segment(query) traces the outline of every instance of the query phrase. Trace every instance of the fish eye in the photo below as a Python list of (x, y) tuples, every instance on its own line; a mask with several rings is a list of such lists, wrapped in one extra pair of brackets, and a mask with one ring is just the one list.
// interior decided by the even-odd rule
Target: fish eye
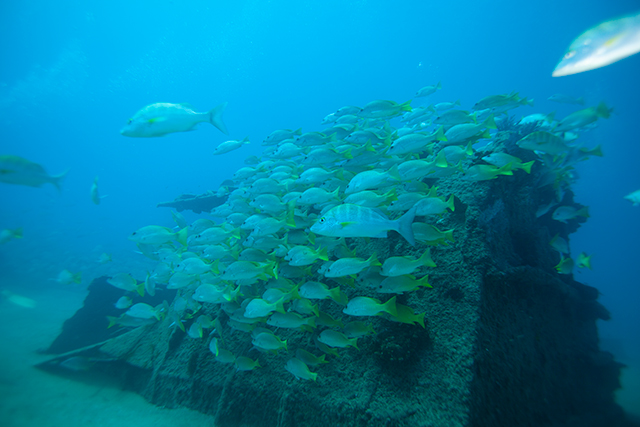
[(131, 236), (136, 235), (137, 232), (135, 230), (132, 234), (133, 235)]
[(568, 59), (574, 56), (575, 56), (576, 52), (575, 50), (571, 50), (565, 53), (563, 60), (564, 59)]
[(127, 123), (127, 124), (131, 124), (133, 120), (131, 119), (129, 119)]
[(319, 221), (320, 224), (324, 223), (326, 220), (326, 218), (325, 217), (321, 217)]

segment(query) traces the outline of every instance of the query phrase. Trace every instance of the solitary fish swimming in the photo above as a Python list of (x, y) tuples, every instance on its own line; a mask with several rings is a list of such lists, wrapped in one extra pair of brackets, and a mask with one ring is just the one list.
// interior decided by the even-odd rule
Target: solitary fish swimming
[(640, 205), (640, 190), (637, 190), (623, 197), (626, 199), (632, 202), (634, 207)]
[(590, 29), (582, 34), (572, 42), (567, 51), (552, 73), (552, 77), (564, 76), (600, 68), (632, 55), (640, 51), (640, 11), (617, 19), (606, 21)]
[(56, 176), (49, 175), (41, 165), (32, 162), (19, 156), (7, 155), (0, 155), (0, 182), (11, 184), (21, 185), (33, 187), (40, 187), (46, 183), (50, 183), (60, 190), (62, 181), (66, 175), (66, 172)]
[(225, 134), (228, 134), (227, 128), (222, 119), (222, 115), (227, 104), (226, 102), (208, 111), (210, 112), (200, 113), (196, 112), (187, 104), (156, 103), (145, 107), (137, 112), (127, 123), (120, 133), (125, 136), (134, 137), (157, 137), (176, 132), (184, 132), (194, 130), (197, 125), (202, 122), (209, 122)]

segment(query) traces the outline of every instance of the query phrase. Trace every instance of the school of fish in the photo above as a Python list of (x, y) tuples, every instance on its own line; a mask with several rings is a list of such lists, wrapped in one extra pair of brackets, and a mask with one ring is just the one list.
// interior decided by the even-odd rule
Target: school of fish
[[(315, 381), (328, 357), (347, 347), (358, 349), (358, 340), (375, 333), (369, 318), (379, 315), (395, 322), (424, 327), (424, 315), (396, 301), (396, 295), (429, 291), (428, 272), (437, 267), (430, 254), (455, 240), (455, 230), (439, 230), (433, 223), (455, 209), (455, 194), (442, 194), (438, 189), (438, 179), (460, 178), (471, 183), (531, 172), (537, 162), (546, 172), (540, 185), (552, 185), (559, 197), (539, 210), (539, 216), (550, 213), (553, 219), (564, 223), (588, 215), (588, 209), (561, 205), (562, 194), (572, 181), (573, 164), (589, 157), (602, 155), (600, 147), (588, 148), (580, 144), (579, 135), (610, 115), (611, 109), (603, 103), (577, 111), (558, 121), (551, 115), (534, 114), (523, 117), (514, 124), (531, 130), (517, 141), (517, 149), (533, 152), (537, 160), (525, 162), (511, 154), (490, 148), (498, 128), (516, 108), (533, 106), (533, 100), (511, 93), (485, 97), (468, 110), (459, 109), (460, 101), (411, 107), (411, 102), (373, 101), (362, 107), (345, 106), (323, 118), (323, 131), (276, 130), (264, 139), (262, 157), (250, 156), (232, 178), (233, 184), (219, 187), (217, 195), (228, 200), (211, 211), (212, 218), (201, 218), (188, 225), (182, 214), (172, 212), (176, 228), (149, 224), (128, 236), (142, 254), (158, 262), (142, 283), (124, 271), (108, 279), (110, 284), (127, 292), (116, 305), (125, 312), (118, 318), (110, 318), (110, 325), (137, 326), (164, 321), (167, 327), (182, 329), (192, 339), (206, 340), (216, 362), (233, 364), (237, 370), (247, 371), (260, 368), (258, 357), (230, 352), (225, 343), (233, 330), (243, 334), (252, 348), (266, 355), (287, 352), (293, 355), (282, 367), (299, 379)], [(384, 239), (397, 234), (398, 252), (381, 260), (375, 253), (356, 254), (352, 239)], [(590, 268), (590, 257), (583, 253), (575, 263), (569, 256), (568, 243), (557, 235), (550, 243), (563, 257), (557, 269), (560, 274), (570, 274), (574, 266)], [(145, 292), (154, 295), (158, 287), (179, 290), (175, 301), (155, 307), (133, 301)], [(418, 90), (416, 98), (425, 98), (442, 88), (441, 83)], [(296, 330), (298, 334), (282, 336), (282, 329)], [(419, 256), (401, 255), (409, 248)]]

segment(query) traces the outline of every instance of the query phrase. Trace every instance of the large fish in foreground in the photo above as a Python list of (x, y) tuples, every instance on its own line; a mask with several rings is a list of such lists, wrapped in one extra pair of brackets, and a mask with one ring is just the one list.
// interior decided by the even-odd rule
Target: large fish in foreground
[(0, 182), (11, 184), (21, 185), (33, 187), (40, 187), (49, 182), (61, 191), (61, 184), (67, 172), (54, 176), (49, 175), (41, 165), (20, 157), (11, 155), (0, 155)]
[(221, 119), (227, 104), (226, 102), (208, 111), (210, 112), (200, 113), (196, 112), (187, 104), (156, 103), (145, 107), (137, 112), (127, 123), (120, 133), (125, 136), (134, 137), (158, 137), (177, 132), (184, 132), (194, 130), (199, 123), (206, 122), (210, 123), (225, 134), (229, 134), (226, 125)]
[(403, 236), (412, 246), (415, 245), (415, 240), (411, 224), (412, 224), (416, 213), (416, 206), (413, 207), (397, 220), (390, 220), (381, 213), (375, 210), (358, 205), (350, 204), (342, 204), (332, 208), (323, 215), (310, 229), (314, 233), (326, 236), (341, 237), (365, 237), (386, 238), (388, 230), (394, 230)]
[(640, 12), (604, 22), (594, 27), (582, 34), (572, 42), (564, 56), (551, 75), (555, 77), (570, 75), (603, 67), (639, 52), (640, 48)]

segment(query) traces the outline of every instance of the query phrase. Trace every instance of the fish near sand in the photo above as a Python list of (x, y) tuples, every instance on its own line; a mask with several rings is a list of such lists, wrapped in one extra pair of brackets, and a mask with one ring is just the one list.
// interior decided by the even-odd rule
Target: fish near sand
[(15, 294), (8, 290), (1, 290), (0, 294), (4, 297), (10, 302), (18, 306), (25, 308), (33, 308), (36, 306), (36, 302), (29, 298), (19, 295)]
[(73, 273), (68, 270), (64, 269), (58, 275), (56, 279), (52, 279), (63, 285), (68, 285), (73, 283), (80, 284), (82, 280), (81, 272)]
[(11, 184), (28, 186), (33, 187), (40, 187), (47, 183), (54, 185), (61, 192), (61, 184), (67, 172), (53, 176), (48, 174), (42, 166), (38, 164), (18, 156), (8, 155), (0, 155), (0, 182)]
[(192, 131), (199, 123), (206, 122), (210, 123), (225, 134), (229, 133), (222, 118), (227, 102), (219, 105), (208, 112), (202, 113), (195, 112), (188, 104), (157, 103), (149, 105), (140, 110), (131, 118), (120, 132), (123, 136), (136, 137), (157, 137), (164, 136), (170, 133)]

